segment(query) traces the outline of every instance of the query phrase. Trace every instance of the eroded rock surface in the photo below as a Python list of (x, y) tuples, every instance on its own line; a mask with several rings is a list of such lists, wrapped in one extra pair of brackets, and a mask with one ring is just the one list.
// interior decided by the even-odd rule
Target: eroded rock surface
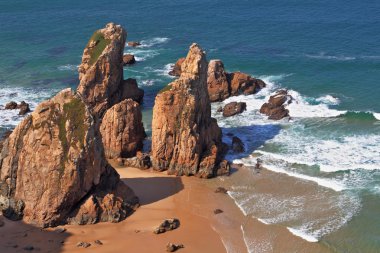
[[(27, 223), (31, 223), (43, 227), (69, 223), (78, 223), (83, 224), (101, 221), (119, 221), (132, 212), (139, 202), (133, 191), (121, 182), (118, 173), (106, 162), (98, 128), (91, 114), (83, 100), (69, 89), (66, 89), (57, 94), (54, 98), (41, 103), (31, 115), (27, 116), (14, 130), (4, 143), (0, 156), (0, 208), (5, 216), (12, 219), (22, 219)], [(93, 205), (88, 204), (89, 199), (93, 200)]]
[(85, 103), (89, 106), (93, 113), (101, 118), (105, 111), (116, 103), (121, 101), (120, 97), (114, 98), (115, 94), (119, 91), (123, 78), (123, 54), (126, 37), (126, 31), (119, 25), (109, 23), (106, 27), (97, 31), (93, 34), (84, 50), (82, 58), (82, 62), (78, 69), (80, 83), (77, 89), (77, 91), (83, 99)]
[(156, 97), (153, 110), (152, 133), (152, 166), (157, 170), (168, 170), (168, 174), (185, 175), (196, 175), (200, 177), (207, 178), (217, 175), (224, 153), (224, 146), (221, 139), (222, 135), (221, 130), (218, 126), (216, 120), (211, 117), (211, 109), (210, 102), (207, 90), (207, 70), (208, 66), (204, 52), (197, 44), (193, 44), (190, 48), (189, 52), (181, 67), (181, 76), (162, 90)]
[(244, 102), (231, 102), (227, 104), (226, 104), (223, 109), (223, 116), (226, 117), (230, 117), (243, 112), (246, 110), (246, 103)]
[(110, 159), (134, 157), (137, 152), (141, 150), (143, 146), (143, 140), (146, 135), (143, 127), (141, 110), (139, 104), (131, 99), (127, 99), (110, 108), (104, 115), (100, 128), (101, 133), (106, 156), (106, 157)]
[(230, 86), (228, 82), (227, 75), (226, 71), (225, 73), (223, 62), (219, 60), (211, 60), (208, 65), (208, 74), (207, 81), (208, 91), (209, 97), (211, 102), (220, 101), (222, 101), (230, 96)]
[(286, 104), (291, 103), (292, 99), (291, 97), (286, 90), (280, 90), (274, 95), (272, 95), (267, 103), (264, 103), (260, 109), (260, 113), (267, 115), (269, 119), (275, 120), (279, 120), (281, 119), (289, 116), (289, 112), (285, 107)]
[(184, 57), (179, 59), (178, 59), (173, 68), (169, 73), (169, 75), (174, 76), (175, 76), (179, 77), (181, 74), (181, 66), (185, 59)]

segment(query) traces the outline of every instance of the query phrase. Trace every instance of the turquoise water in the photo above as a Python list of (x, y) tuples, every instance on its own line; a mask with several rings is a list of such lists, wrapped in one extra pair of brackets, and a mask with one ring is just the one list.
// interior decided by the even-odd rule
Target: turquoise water
[[(125, 77), (135, 78), (146, 93), (143, 107), (145, 125), (149, 133), (151, 110), (156, 92), (172, 80), (167, 74), (170, 65), (186, 54), (186, 50), (192, 42), (198, 42), (207, 52), (208, 59), (218, 58), (223, 60), (228, 71), (240, 70), (264, 79), (270, 86), (256, 95), (232, 98), (227, 101), (246, 101), (248, 110), (241, 115), (230, 119), (224, 119), (214, 111), (219, 104), (213, 104), (214, 114), (225, 133), (233, 132), (245, 141), (247, 152), (239, 156), (229, 154), (230, 158), (248, 164), (255, 164), (255, 159), (250, 154), (260, 155), (268, 169), (319, 185), (321, 190), (318, 196), (325, 199), (334, 214), (330, 219), (319, 219), (318, 213), (307, 216), (308, 207), (304, 204), (305, 212), (299, 212), (299, 217), (275, 219), (276, 212), (266, 214), (267, 222), (287, 226), (301, 236), (328, 244), (339, 252), (380, 252), (380, 221), (378, 217), (380, 205), (380, 105), (378, 97), (380, 93), (380, 2), (367, 0), (359, 2), (350, 0), (324, 1), (239, 1), (233, 2), (224, 0), (196, 1), (79, 1), (28, 1), (24, 0), (8, 1), (0, 0), (0, 106), (11, 100), (25, 100), (34, 106), (41, 101), (50, 97), (65, 87), (75, 88), (78, 83), (76, 67), (80, 64), (82, 51), (93, 31), (112, 21), (123, 25), (128, 30), (128, 40), (142, 41), (143, 46), (135, 49), (126, 47), (125, 52), (134, 53), (138, 61), (136, 65), (125, 68)], [(289, 108), (292, 118), (290, 122), (276, 122), (268, 121), (258, 113), (259, 107), (276, 88), (288, 88), (295, 100)], [(14, 127), (21, 119), (16, 112), (0, 111), (0, 126), (1, 130)], [(225, 141), (230, 142), (226, 135)]]

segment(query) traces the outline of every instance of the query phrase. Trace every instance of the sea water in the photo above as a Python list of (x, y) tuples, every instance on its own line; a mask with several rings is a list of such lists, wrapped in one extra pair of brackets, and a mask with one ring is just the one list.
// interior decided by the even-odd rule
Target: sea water
[[(31, 1), (22, 0), (10, 1), (0, 0), (0, 109), (9, 101), (27, 101), (33, 109), (39, 103), (67, 87), (75, 88), (78, 84), (77, 68), (81, 61), (82, 51), (93, 31), (112, 21), (122, 25), (128, 30), (128, 40), (141, 41), (142, 46), (136, 48), (126, 47), (124, 52), (135, 54), (137, 64), (123, 68), (125, 78), (136, 78), (140, 87), (145, 90), (144, 105), (144, 125), (149, 135), (151, 130), (151, 113), (156, 93), (174, 79), (167, 74), (177, 58), (185, 56), (191, 42), (197, 42), (206, 50), (208, 59), (222, 59), (228, 71), (241, 71), (263, 79), (269, 86), (254, 95), (233, 97), (212, 105), (213, 115), (223, 129), (225, 143), (231, 143), (230, 132), (243, 140), (246, 150), (243, 154), (228, 153), (229, 160), (253, 166), (259, 156), (266, 168), (278, 174), (291, 177), (316, 187), (305, 195), (291, 191), (293, 185), (283, 185), (283, 191), (291, 194), (260, 192), (238, 182), (230, 195), (246, 215), (257, 218), (264, 223), (284, 226), (293, 234), (310, 242), (328, 245), (337, 252), (380, 252), (380, 84), (380, 2), (368, 0), (306, 1), (267, 1), (243, 0), (234, 2), (223, 0), (195, 1), (186, 0), (180, 1), (76, 1), (70, 0), (46, 2), (41, 0)], [(291, 120), (271, 121), (259, 113), (260, 106), (279, 88), (288, 89), (294, 100), (289, 106)], [(224, 118), (216, 111), (218, 107), (231, 101), (247, 102), (247, 111), (231, 118)], [(0, 111), (0, 130), (12, 129), (23, 118), (15, 111)]]

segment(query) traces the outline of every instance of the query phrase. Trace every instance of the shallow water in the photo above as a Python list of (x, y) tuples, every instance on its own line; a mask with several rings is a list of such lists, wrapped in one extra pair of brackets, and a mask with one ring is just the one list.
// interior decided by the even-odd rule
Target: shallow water
[[(285, 174), (307, 184), (312, 184), (313, 191), (298, 192), (292, 191), (292, 185), (283, 185), (285, 195), (260, 193), (247, 182), (236, 182), (236, 201), (245, 212), (255, 214), (261, 221), (288, 227), (289, 231), (311, 242), (326, 245), (338, 252), (377, 252), (380, 247), (380, 221), (377, 214), (380, 207), (380, 104), (378, 100), (380, 71), (380, 3), (375, 1), (321, 1), (315, 2), (246, 0), (232, 3), (226, 0), (194, 1), (187, 0), (174, 2), (165, 0), (136, 2), (75, 1), (67, 0), (47, 4), (41, 0), (33, 1), (19, 0), (15, 1), (0, 1), (0, 55), (0, 107), (10, 100), (30, 102), (33, 108), (41, 101), (50, 97), (63, 88), (78, 86), (77, 67), (80, 63), (82, 51), (93, 31), (111, 21), (122, 24), (128, 31), (128, 40), (140, 40), (143, 45), (138, 48), (125, 47), (125, 52), (136, 54), (137, 64), (124, 69), (125, 78), (135, 78), (145, 91), (143, 120), (149, 136), (151, 128), (151, 116), (155, 93), (172, 80), (167, 74), (171, 65), (180, 57), (186, 55), (186, 50), (192, 42), (198, 42), (207, 52), (208, 59), (218, 58), (223, 60), (228, 71), (240, 70), (262, 78), (269, 86), (256, 95), (233, 97), (224, 102), (235, 101), (247, 101), (247, 111), (240, 115), (225, 119), (215, 112), (221, 103), (212, 104), (213, 112), (223, 130), (225, 143), (232, 140), (225, 134), (232, 133), (240, 137), (246, 145), (246, 153), (238, 155), (229, 153), (229, 159), (249, 165), (254, 165), (258, 156), (263, 160), (265, 166), (276, 174), (279, 181)], [(293, 120), (273, 122), (260, 115), (258, 109), (276, 88), (288, 88), (295, 101), (288, 107)], [(0, 130), (13, 127), (21, 120), (16, 111), (0, 111)], [(285, 212), (277, 212), (280, 206)]]

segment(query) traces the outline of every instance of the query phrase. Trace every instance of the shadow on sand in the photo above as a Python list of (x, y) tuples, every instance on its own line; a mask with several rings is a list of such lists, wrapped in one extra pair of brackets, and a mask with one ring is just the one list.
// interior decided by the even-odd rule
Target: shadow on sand
[(184, 187), (182, 181), (180, 177), (140, 177), (138, 178), (123, 178), (122, 181), (131, 188), (132, 188), (136, 195), (139, 197), (141, 205), (147, 205), (159, 201), (175, 194), (181, 191)]
[(0, 252), (3, 253), (30, 252), (43, 252), (60, 253), (64, 245), (65, 241), (71, 234), (63, 230), (56, 232), (54, 228), (48, 229), (43, 229), (25, 223), (21, 221), (12, 221), (8, 220), (2, 216), (0, 216), (0, 223), (3, 224), (0, 228)]

